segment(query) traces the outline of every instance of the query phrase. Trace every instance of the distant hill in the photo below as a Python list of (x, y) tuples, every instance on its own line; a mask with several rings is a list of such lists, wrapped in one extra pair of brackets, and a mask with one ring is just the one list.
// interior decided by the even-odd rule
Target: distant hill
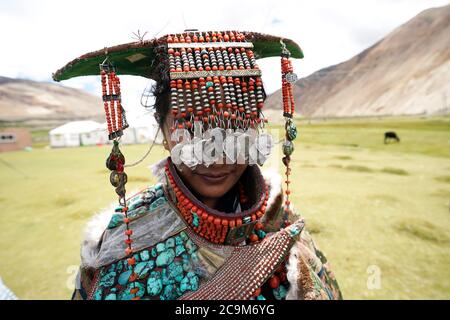
[(80, 90), (66, 87), (56, 84), (26, 80), (13, 79), (0, 76), (0, 121), (41, 122), (54, 122), (78, 119), (78, 120), (85, 119), (101, 120), (103, 112), (101, 98), (92, 95)]
[[(339, 117), (393, 115), (450, 114), (450, 4), (448, 6), (426, 10), (396, 29), (379, 42), (347, 61), (318, 71), (307, 77), (297, 81), (294, 90), (300, 114), (311, 117)], [(277, 91), (268, 97), (265, 108), (271, 113), (280, 109), (281, 93)]]

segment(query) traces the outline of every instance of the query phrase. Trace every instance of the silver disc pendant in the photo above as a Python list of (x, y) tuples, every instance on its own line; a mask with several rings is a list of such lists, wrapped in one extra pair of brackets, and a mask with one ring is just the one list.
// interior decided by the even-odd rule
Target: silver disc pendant
[(195, 156), (194, 151), (194, 145), (191, 143), (186, 143), (182, 148), (180, 157), (182, 162), (188, 167), (192, 169), (196, 167), (198, 164), (198, 162)]
[(298, 79), (298, 77), (295, 73), (291, 72), (287, 73), (285, 77), (287, 82), (291, 84), (295, 83)]
[(215, 152), (215, 145), (213, 141), (211, 140), (206, 140), (204, 144), (203, 155), (203, 164), (207, 167), (218, 161), (218, 152)]
[(229, 135), (225, 138), (224, 143), (224, 148), (223, 146), (225, 156), (227, 157), (226, 162), (228, 164), (232, 164), (236, 163), (238, 151), (240, 148), (238, 145), (238, 139), (233, 135)]

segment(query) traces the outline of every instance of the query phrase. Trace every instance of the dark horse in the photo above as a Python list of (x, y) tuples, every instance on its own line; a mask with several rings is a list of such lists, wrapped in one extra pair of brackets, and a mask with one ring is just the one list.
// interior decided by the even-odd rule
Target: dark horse
[(395, 141), (400, 142), (400, 139), (396, 133), (397, 132), (391, 131), (387, 131), (389, 132), (385, 132), (384, 137), (384, 141), (385, 145), (388, 141), (393, 140), (397, 140)]

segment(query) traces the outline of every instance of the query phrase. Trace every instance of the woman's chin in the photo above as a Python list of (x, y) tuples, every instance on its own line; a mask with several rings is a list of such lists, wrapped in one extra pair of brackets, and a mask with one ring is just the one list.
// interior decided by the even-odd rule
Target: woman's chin
[(231, 189), (232, 185), (230, 186), (225, 179), (224, 181), (220, 182), (217, 181), (213, 182), (206, 181), (204, 182), (195, 182), (193, 183), (194, 187), (193, 188), (196, 192), (198, 194), (202, 197), (207, 198), (219, 198), (223, 196)]

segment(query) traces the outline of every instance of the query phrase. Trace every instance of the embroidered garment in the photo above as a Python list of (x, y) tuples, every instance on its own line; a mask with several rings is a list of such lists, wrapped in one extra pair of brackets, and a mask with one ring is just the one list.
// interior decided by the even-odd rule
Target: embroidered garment
[[(264, 174), (264, 181), (268, 186), (269, 194), (266, 211), (262, 219), (265, 229), (253, 230), (262, 240), (256, 243), (245, 241), (237, 245), (225, 245), (213, 243), (200, 236), (185, 220), (178, 210), (175, 196), (164, 169), (168, 162), (163, 160), (155, 171), (161, 181), (156, 185), (145, 189), (128, 200), (130, 225), (133, 231), (134, 264), (134, 278), (125, 253), (126, 244), (122, 241), (125, 228), (120, 207), (116, 209), (117, 213), (106, 212), (95, 218), (88, 226), (88, 235), (82, 246), (82, 262), (73, 299), (84, 299), (129, 300), (136, 296), (142, 299), (293, 299), (342, 299), (339, 288), (322, 252), (318, 250), (304, 226), (304, 221), (291, 209), (287, 217), (283, 205), (280, 177)], [(254, 166), (241, 178), (256, 181), (261, 174), (258, 167)], [(248, 184), (248, 180), (241, 183)], [(249, 188), (249, 192), (256, 188)]]

